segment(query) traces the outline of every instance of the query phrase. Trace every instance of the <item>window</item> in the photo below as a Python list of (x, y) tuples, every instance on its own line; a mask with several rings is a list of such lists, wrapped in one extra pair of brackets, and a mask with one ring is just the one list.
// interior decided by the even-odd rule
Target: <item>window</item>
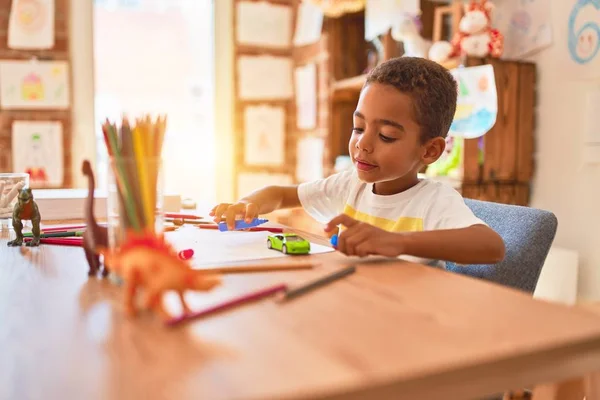
[(94, 48), (96, 137), (99, 187), (106, 187), (107, 154), (101, 129), (102, 122), (107, 118), (120, 121), (122, 115), (128, 115), (132, 119), (143, 114), (168, 114), (168, 120), (163, 153), (165, 191), (194, 199), (201, 204), (215, 203), (216, 184), (215, 171), (216, 155), (214, 120), (214, 63), (213, 0), (96, 0), (94, 6)]

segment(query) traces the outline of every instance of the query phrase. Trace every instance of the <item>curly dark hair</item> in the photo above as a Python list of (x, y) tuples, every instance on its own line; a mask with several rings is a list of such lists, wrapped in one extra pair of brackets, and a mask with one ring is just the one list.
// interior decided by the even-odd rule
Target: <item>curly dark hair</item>
[(423, 58), (413, 57), (397, 57), (384, 62), (373, 69), (367, 76), (365, 87), (374, 82), (382, 84), (392, 85), (400, 91), (409, 95), (413, 99), (415, 119), (421, 128), (421, 140), (424, 144), (428, 140), (439, 136), (446, 137), (455, 114), (458, 93), (456, 81), (447, 69), (435, 62)]

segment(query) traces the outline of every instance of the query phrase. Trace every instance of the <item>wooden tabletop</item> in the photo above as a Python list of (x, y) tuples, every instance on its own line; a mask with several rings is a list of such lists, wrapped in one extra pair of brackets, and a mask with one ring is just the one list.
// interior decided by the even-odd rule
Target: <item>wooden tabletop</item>
[[(136, 319), (125, 318), (122, 306), (122, 288), (107, 280), (89, 279), (82, 248), (43, 245), (38, 248), (8, 248), (6, 237), (0, 240), (0, 399), (134, 399), (437, 399), (473, 398), (548, 381), (555, 381), (600, 369), (600, 318), (586, 310), (555, 305), (532, 299), (529, 295), (438, 269), (400, 261), (358, 264), (357, 273), (285, 304), (269, 299), (174, 328), (167, 328), (151, 314), (142, 314)], [(227, 275), (222, 286), (209, 293), (189, 293), (187, 297), (194, 310), (246, 292), (280, 282), (298, 283), (355, 261), (333, 252), (313, 257), (324, 264), (313, 270)], [(178, 311), (175, 296), (168, 295), (167, 306), (173, 312)], [(175, 243), (180, 232), (168, 233)]]

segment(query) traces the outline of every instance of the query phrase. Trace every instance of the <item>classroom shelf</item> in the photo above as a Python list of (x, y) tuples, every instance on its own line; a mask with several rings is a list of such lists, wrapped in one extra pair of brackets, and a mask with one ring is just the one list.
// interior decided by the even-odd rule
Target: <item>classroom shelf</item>
[(332, 88), (333, 91), (349, 90), (353, 90), (360, 91), (366, 80), (367, 74), (363, 74), (358, 76), (357, 76), (340, 80), (333, 83)]

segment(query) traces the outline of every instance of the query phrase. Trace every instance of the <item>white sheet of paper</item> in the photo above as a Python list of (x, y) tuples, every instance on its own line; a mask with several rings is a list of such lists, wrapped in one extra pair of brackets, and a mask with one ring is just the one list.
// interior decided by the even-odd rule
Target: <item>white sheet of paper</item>
[(556, 26), (556, 38), (561, 40), (557, 44), (560, 50), (556, 57), (563, 65), (563, 71), (564, 77), (579, 80), (596, 80), (600, 78), (600, 3), (596, 0), (565, 0), (570, 5), (566, 8), (570, 11), (561, 17), (565, 22)]
[(302, 1), (299, 6), (297, 13), (297, 20), (293, 43), (296, 46), (302, 46), (312, 44), (317, 42), (320, 40), (324, 15), (319, 7), (307, 1)]
[(246, 195), (253, 191), (269, 185), (290, 185), (293, 181), (291, 176), (287, 174), (261, 173), (256, 173), (244, 172), (238, 174), (238, 197)]
[(68, 63), (64, 61), (1, 61), (0, 66), (0, 106), (4, 109), (65, 109), (69, 107), (70, 100), (69, 73)]
[(12, 127), (12, 136), (13, 172), (26, 172), (30, 174), (30, 186), (35, 187), (51, 187), (62, 186), (63, 182), (64, 161), (63, 154), (63, 130), (61, 122), (45, 121), (14, 121)]
[(244, 111), (244, 131), (245, 163), (251, 165), (283, 165), (285, 158), (285, 109), (282, 107), (275, 107), (264, 105), (258, 106), (247, 106)]
[(295, 88), (297, 113), (296, 120), (298, 129), (315, 129), (317, 122), (317, 71), (315, 63), (311, 63), (295, 69)]
[[(262, 231), (257, 232), (241, 231), (221, 232), (217, 230), (190, 228), (189, 235), (182, 235), (177, 240), (178, 248), (185, 249), (189, 248), (194, 250), (194, 257), (191, 264), (195, 267), (210, 266), (216, 265), (283, 257), (294, 260), (294, 255), (283, 255), (280, 251), (267, 249), (267, 237), (273, 233)], [(311, 243), (310, 255), (334, 251), (333, 248)]]
[(238, 58), (238, 95), (241, 100), (258, 100), (291, 99), (293, 95), (292, 73), (293, 67), (293, 62), (291, 58), (287, 57), (270, 56), (242, 56)]
[(54, 46), (55, 26), (54, 22), (55, 6), (54, 0), (12, 0), (9, 18), (8, 31), (8, 47), (14, 49), (49, 49)]
[(476, 138), (481, 136), (488, 132), (494, 125), (497, 117), (497, 93), (493, 66), (489, 64), (475, 67), (464, 67), (453, 69), (450, 71), (458, 83), (458, 97), (456, 111), (450, 130), (450, 134), (467, 138)]
[(365, 40), (371, 41), (381, 34), (386, 33), (389, 28), (393, 26), (404, 13), (412, 15), (416, 15), (420, 14), (420, 0), (367, 0), (365, 8)]
[(504, 36), (504, 47), (502, 59), (513, 60), (518, 60), (530, 55), (547, 47), (552, 44), (552, 30), (550, 8), (550, 0), (530, 0), (526, 1), (518, 0), (503, 0), (500, 2), (496, 3), (496, 9), (492, 12), (493, 27), (499, 30)]
[(297, 158), (296, 177), (299, 182), (305, 182), (323, 178), (324, 173), (323, 169), (324, 143), (324, 139), (316, 137), (306, 137), (299, 140), (297, 144)]
[(236, 39), (239, 44), (254, 45), (275, 48), (287, 48), (291, 46), (292, 26), (292, 8), (288, 6), (272, 4), (265, 1), (258, 2), (242, 1), (237, 4), (237, 16)]

